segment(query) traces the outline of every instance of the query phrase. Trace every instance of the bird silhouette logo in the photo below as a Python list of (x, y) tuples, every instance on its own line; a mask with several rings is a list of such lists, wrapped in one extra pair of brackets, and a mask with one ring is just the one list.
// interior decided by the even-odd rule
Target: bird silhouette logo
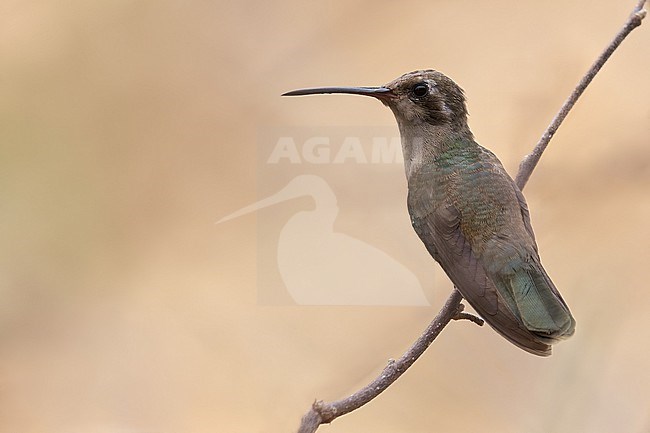
[(380, 249), (355, 237), (334, 230), (334, 224), (339, 211), (336, 195), (330, 186), (322, 177), (314, 175), (298, 175), (279, 191), (220, 219), (217, 223), (221, 224), (267, 207), (305, 196), (311, 197), (315, 204), (314, 209), (295, 213), (280, 230), (276, 256), (278, 271), (289, 295), (298, 305), (347, 305), (430, 306), (418, 279), (408, 268)]

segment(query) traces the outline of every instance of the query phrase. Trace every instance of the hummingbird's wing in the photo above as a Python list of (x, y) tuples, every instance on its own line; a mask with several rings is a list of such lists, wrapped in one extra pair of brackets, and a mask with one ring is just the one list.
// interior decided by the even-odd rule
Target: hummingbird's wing
[(548, 298), (549, 300), (544, 309), (547, 310), (560, 310), (556, 316), (561, 321), (568, 318), (566, 329), (560, 335), (556, 335), (555, 338), (562, 339), (572, 335), (574, 331), (575, 321), (570, 314), (568, 306), (550, 278), (542, 266), (532, 226), (530, 220), (530, 215), (526, 200), (519, 188), (513, 185), (519, 205), (522, 218), (525, 228), (532, 240), (532, 246), (535, 252), (531, 256), (528, 264), (533, 272), (528, 272), (524, 279), (531, 281), (533, 286), (537, 288), (546, 288), (550, 293), (550, 297), (540, 293), (540, 296)]
[[(446, 202), (435, 208), (428, 208), (429, 212), (412, 218), (414, 228), (433, 257), (437, 260), (466, 300), (488, 324), (509, 341), (526, 351), (541, 356), (550, 356), (552, 347), (538, 338), (526, 328), (511, 312), (493, 283), (487, 275), (483, 266), (472, 251), (471, 245), (464, 236), (460, 227), (460, 212), (450, 203)], [(530, 228), (530, 222), (526, 225)]]

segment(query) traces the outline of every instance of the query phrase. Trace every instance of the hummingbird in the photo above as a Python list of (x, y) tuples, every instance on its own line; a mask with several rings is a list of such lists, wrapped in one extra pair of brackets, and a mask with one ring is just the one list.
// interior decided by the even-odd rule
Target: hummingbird
[(526, 200), (495, 154), (477, 143), (468, 125), (468, 114), (464, 92), (454, 81), (436, 70), (419, 70), (405, 74), (381, 87), (328, 87), (301, 89), (288, 92), (282, 96), (295, 96), (334, 93), (361, 95), (374, 97), (392, 110), (399, 128), (408, 184), (408, 211), (414, 229), (430, 254), (439, 264), (465, 299), (490, 326), (513, 344), (530, 353), (541, 356), (550, 356), (552, 345), (571, 336), (575, 329), (575, 321), (565, 301), (542, 266)]

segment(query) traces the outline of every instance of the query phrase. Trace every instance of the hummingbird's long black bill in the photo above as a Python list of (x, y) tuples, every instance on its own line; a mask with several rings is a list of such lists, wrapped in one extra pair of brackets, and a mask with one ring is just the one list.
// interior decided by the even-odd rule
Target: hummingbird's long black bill
[(320, 88), (308, 88), (295, 90), (282, 94), (282, 96), (298, 96), (320, 94), (349, 94), (379, 97), (392, 91), (388, 88), (384, 87), (322, 87)]

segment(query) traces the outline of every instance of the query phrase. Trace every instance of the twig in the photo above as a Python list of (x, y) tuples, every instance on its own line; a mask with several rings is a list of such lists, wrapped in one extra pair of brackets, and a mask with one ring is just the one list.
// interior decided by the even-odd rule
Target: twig
[[(478, 316), (475, 315), (470, 313), (460, 312), (452, 319), (457, 320), (468, 320), (478, 325), (479, 326), (483, 326), (484, 322), (484, 320)], [(459, 305), (463, 306), (463, 303)]]
[[(396, 361), (391, 360), (378, 377), (369, 384), (347, 398), (329, 403), (318, 401), (314, 402), (311, 409), (303, 416), (298, 433), (314, 433), (321, 424), (330, 423), (335, 419), (352, 411), (364, 405), (376, 397), (395, 381), (419, 358), (451, 320), (467, 319), (482, 326), (483, 320), (476, 316), (463, 312), (462, 296), (455, 288), (440, 311), (424, 332), (402, 357)], [(645, 0), (639, 0), (631, 15), (614, 39), (599, 57), (579, 83), (546, 130), (531, 154), (527, 155), (520, 164), (519, 169), (515, 182), (519, 188), (523, 189), (540, 159), (550, 140), (577, 100), (604, 64), (630, 32), (641, 24), (647, 13), (644, 9)]]
[(644, 8), (645, 0), (639, 0), (637, 5), (632, 12), (627, 21), (612, 41), (601, 54), (588, 71), (583, 77), (570, 96), (565, 102), (544, 133), (535, 147), (531, 154), (525, 156), (523, 160), (520, 164), (518, 173), (515, 180), (520, 189), (523, 189), (551, 139), (578, 99), (608, 59), (632, 30), (641, 25), (647, 13)]
[(391, 360), (378, 377), (369, 384), (352, 395), (344, 399), (329, 403), (317, 400), (307, 414), (303, 417), (298, 433), (314, 433), (320, 424), (329, 423), (338, 417), (348, 413), (366, 404), (387, 388), (408, 369), (431, 344), (446, 325), (462, 311), (461, 307), (462, 296), (455, 288), (440, 311), (424, 332), (401, 358), (397, 361)]

